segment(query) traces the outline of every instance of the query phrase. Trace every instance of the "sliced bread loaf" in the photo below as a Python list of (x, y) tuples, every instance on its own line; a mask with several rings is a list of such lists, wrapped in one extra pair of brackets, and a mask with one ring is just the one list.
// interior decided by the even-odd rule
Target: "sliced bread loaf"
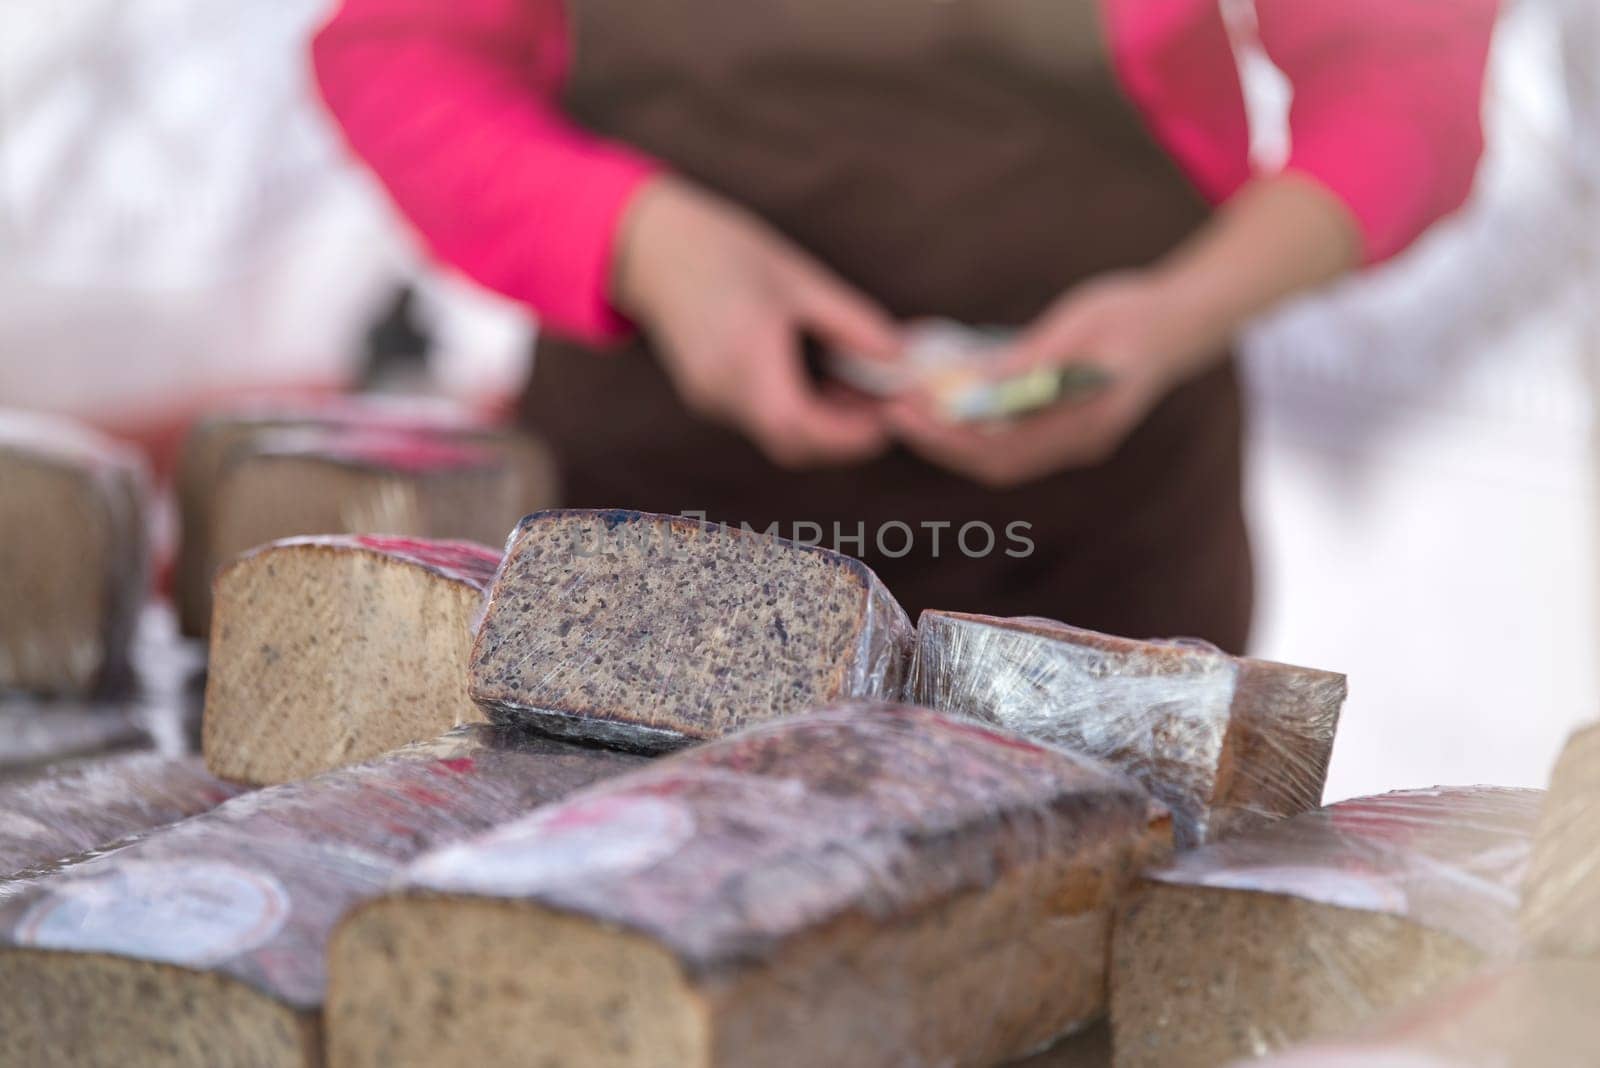
[(1170, 847), (1170, 821), (1137, 785), (1089, 760), (1042, 748), (1011, 735), (908, 706), (854, 704), (774, 722), (689, 750), (413, 864), (400, 891), (360, 907), (342, 923), (330, 949), (329, 1048), (332, 1065), (556, 1064), (603, 1068), (986, 1066), (1028, 1051), (1098, 1016), (1104, 1006), (1106, 945), (1112, 903), (1143, 862)]
[(1274, 1056), (1239, 1063), (1238, 1068), (1388, 1068), (1581, 1068), (1598, 1062), (1595, 1021), (1600, 1020), (1600, 962), (1544, 959), (1486, 971), (1385, 1021), (1360, 1037), (1300, 1048)]
[(1311, 1040), (1344, 1034), (1518, 949), (1517, 893), (1527, 864), (1543, 791), (1474, 787), (1402, 792), (1344, 802), (1179, 856), (1169, 865), (1147, 873), (1118, 918), (1113, 951), (1112, 1016), (1117, 1068), (1206, 1068)]
[(920, 704), (1001, 725), (1034, 738), (1098, 757), (1131, 775), (1173, 810), (1179, 846), (1192, 846), (1319, 806), (1346, 684), (1343, 675), (1224, 654), (1202, 642), (1143, 641), (1114, 637), (1043, 619), (990, 617), (926, 610), (919, 619), (910, 694)]
[(1554, 771), (1536, 837), (1522, 904), (1522, 923), (1525, 936), (1534, 951), (1546, 955), (1600, 958), (1600, 724), (1576, 731), (1565, 745)]
[(285, 782), (364, 760), (484, 717), (465, 691), (468, 656), (483, 595), (499, 561), (499, 552), (473, 543), (348, 535), (293, 538), (271, 543), (225, 564), (217, 577), (203, 732), (205, 760), (216, 775), (256, 784)]
[(81, 695), (115, 689), (128, 682), (128, 649), (148, 581), (147, 476), (139, 455), (71, 421), (18, 412), (0, 411), (0, 688), (51, 694)]
[(491, 826), (636, 762), (638, 758), (523, 737), (480, 724), (368, 764), (245, 795), (102, 856), (10, 888), (0, 902), (0, 1063), (95, 1068), (316, 1068), (323, 1062), (320, 1023), (326, 938), (344, 909), (384, 888), (405, 861), (426, 850)]
[(750, 531), (683, 518), (624, 511), (558, 510), (529, 515), (517, 527), (489, 598), (472, 657), (470, 693), (496, 720), (531, 723), (548, 732), (646, 750), (671, 748), (843, 699), (900, 696), (911, 631), (903, 611), (869, 568), (852, 557)]
[(123, 838), (199, 814), (242, 792), (243, 788), (211, 777), (198, 757), (169, 758), (152, 753), (133, 753), (57, 766), (27, 779), (0, 784), (0, 881), (117, 842)]
[[(181, 542), (174, 575), (174, 593), (184, 634), (204, 636), (210, 623), (211, 578), (227, 555), (213, 545), (221, 487), (231, 465), (262, 443), (267, 447), (285, 431), (390, 435), (489, 450), (514, 473), (515, 488), (507, 508), (483, 528), (460, 533), (438, 530), (395, 531), (437, 537), (459, 536), (499, 545), (518, 517), (557, 502), (559, 489), (554, 463), (545, 447), (535, 439), (513, 430), (486, 425), (457, 405), (388, 396), (344, 396), (316, 401), (268, 401), (239, 405), (201, 419), (185, 441), (177, 477)], [(281, 530), (278, 536), (376, 530), (380, 527), (344, 525)], [(252, 544), (271, 539), (247, 532), (235, 538), (258, 537)]]

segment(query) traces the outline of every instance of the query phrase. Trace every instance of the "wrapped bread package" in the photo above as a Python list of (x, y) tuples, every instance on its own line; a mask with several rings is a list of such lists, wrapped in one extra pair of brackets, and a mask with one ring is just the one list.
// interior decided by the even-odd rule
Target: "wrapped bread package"
[(1347, 681), (1342, 675), (1229, 655), (1196, 641), (1141, 641), (1104, 635), (1044, 619), (990, 617), (926, 610), (919, 619), (910, 696), (920, 704), (994, 723), (1034, 738), (1098, 757), (1132, 776), (1172, 809), (1179, 846), (1193, 846), (1319, 806)]
[(129, 646), (148, 582), (148, 475), (138, 454), (70, 421), (21, 412), (0, 411), (0, 691), (11, 689), (54, 695), (83, 695), (114, 689), (126, 682)]
[(124, 838), (202, 813), (239, 794), (244, 788), (211, 777), (197, 757), (168, 758), (152, 753), (134, 753), (60, 766), (26, 780), (0, 784), (0, 880), (13, 878), (21, 873), (115, 843)]
[(1270, 1057), (1238, 1062), (1258, 1068), (1586, 1068), (1600, 1062), (1600, 961), (1542, 960), (1519, 963), (1482, 973), (1386, 1021), (1357, 1038), (1302, 1047)]
[(556, 510), (529, 515), (516, 527), (487, 602), (470, 667), (470, 694), (497, 721), (533, 723), (546, 732), (647, 751), (669, 749), (840, 700), (900, 698), (912, 631), (904, 612), (872, 571), (855, 558), (752, 531), (683, 518), (626, 511)]
[[(557, 502), (558, 482), (552, 458), (538, 441), (522, 433), (483, 424), (459, 406), (414, 398), (350, 396), (314, 402), (258, 402), (211, 415), (197, 424), (186, 440), (177, 477), (182, 541), (174, 575), (174, 591), (184, 633), (203, 637), (209, 629), (211, 580), (216, 568), (232, 554), (274, 538), (305, 534), (379, 532), (434, 537), (457, 537), (500, 545), (519, 516)], [(431, 512), (413, 493), (408, 504), (404, 472), (378, 478), (382, 457), (329, 459), (322, 463), (303, 455), (257, 465), (246, 462), (247, 482), (267, 483), (281, 491), (283, 481), (297, 482), (306, 497), (281, 516), (263, 515), (240, 490), (222, 493), (236, 466), (257, 451), (315, 453), (318, 437), (335, 440), (384, 439), (484, 451), (494, 456), (505, 471), (499, 476), (474, 473), (481, 494), (485, 483), (507, 482), (488, 491), (490, 496), (506, 493), (505, 500), (467, 526), (465, 516), (443, 528), (423, 523)], [(217, 545), (219, 510), (242, 506), (245, 512), (226, 522), (221, 533), (229, 543)], [(343, 507), (329, 499), (342, 487), (357, 487), (358, 497)]]
[(1311, 1040), (1340, 1035), (1519, 950), (1518, 901), (1543, 792), (1485, 787), (1441, 788), (1350, 800), (1184, 854), (1145, 874), (1117, 922), (1113, 946), (1112, 1023), (1118, 1068), (1206, 1068)]
[(1136, 783), (1086, 758), (1042, 748), (1010, 734), (910, 706), (847, 704), (766, 724), (690, 749), (412, 864), (397, 891), (358, 907), (341, 924), (329, 952), (328, 1043), (333, 1066), (545, 1063), (604, 1068), (989, 1066), (1085, 1025), (1104, 1009), (1107, 932), (1113, 901), (1145, 861), (1170, 849), (1170, 819)]
[(217, 574), (203, 732), (206, 761), (216, 774), (254, 784), (286, 782), (368, 759), (411, 742), (436, 737), (454, 726), (484, 719), (466, 693), (467, 663), (483, 595), (501, 558), (499, 552), (473, 543), (356, 535), (291, 538), (274, 542), (234, 559)]
[(1600, 724), (1576, 731), (1567, 742), (1554, 770), (1538, 829), (1523, 896), (1522, 917), (1523, 933), (1533, 951), (1544, 955), (1600, 958)]
[(324, 995), (326, 940), (340, 914), (357, 901), (384, 889), (408, 859), (521, 814), (578, 787), (638, 762), (639, 758), (575, 747), (478, 724), (361, 766), (251, 793), (115, 850), (36, 879), (10, 884), (0, 898), (0, 1064), (217, 1068), (314, 1068), (321, 1063), (320, 1009)]

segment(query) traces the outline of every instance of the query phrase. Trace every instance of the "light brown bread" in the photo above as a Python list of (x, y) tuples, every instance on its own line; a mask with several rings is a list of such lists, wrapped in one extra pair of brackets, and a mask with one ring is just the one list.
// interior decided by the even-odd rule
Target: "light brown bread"
[(473, 652), (469, 692), (496, 720), (532, 724), (548, 732), (644, 750), (669, 749), (846, 698), (899, 698), (903, 685), (910, 633), (907, 617), (870, 569), (854, 558), (763, 534), (684, 518), (625, 511), (560, 510), (533, 514), (519, 523), (489, 598)]
[(1102, 759), (1135, 778), (1173, 810), (1179, 846), (1193, 846), (1319, 806), (1347, 681), (1340, 674), (1227, 655), (1201, 642), (1143, 641), (1110, 636), (1043, 619), (992, 617), (926, 610), (919, 619), (910, 694), (919, 704), (988, 721)]
[(117, 689), (128, 682), (127, 652), (148, 581), (147, 475), (137, 455), (74, 423), (30, 414), (0, 411), (0, 691), (12, 689), (55, 695), (83, 695)]
[(1351, 1039), (1301, 1048), (1263, 1059), (1239, 1063), (1264, 1068), (1586, 1068), (1600, 1061), (1595, 1029), (1600, 1018), (1600, 963), (1584, 960), (1546, 960), (1521, 963), (1481, 973)]
[(1113, 943), (1112, 1020), (1117, 1068), (1208, 1068), (1311, 1040), (1342, 1035), (1518, 950), (1517, 900), (1543, 792), (1472, 787), (1403, 792), (1345, 802), (1179, 856), (1171, 864), (1147, 873), (1118, 918)]
[(590, 750), (479, 725), (367, 764), (241, 796), (211, 811), (141, 838), (127, 847), (19, 885), (0, 895), (0, 1064), (110, 1068), (315, 1068), (322, 1064), (321, 1014), (327, 938), (340, 914), (363, 898), (380, 893), (410, 857), (523, 814), (566, 792), (637, 763), (639, 758)]
[(1600, 724), (1576, 731), (1567, 742), (1555, 767), (1541, 817), (1523, 895), (1521, 920), (1525, 937), (1532, 951), (1543, 955), (1600, 958)]
[(767, 724), (677, 754), (477, 839), (418, 860), (398, 892), (360, 907), (342, 923), (330, 949), (329, 1048), (333, 1066), (474, 1064), (654, 1068), (987, 1066), (1030, 1051), (1093, 1020), (1104, 1008), (1107, 934), (1112, 903), (1140, 866), (1171, 843), (1166, 815), (1137, 785), (1090, 761), (907, 705), (845, 705)]
[(484, 717), (466, 693), (467, 660), (484, 591), (499, 561), (499, 552), (473, 543), (351, 535), (285, 539), (237, 558), (218, 573), (203, 726), (205, 762), (218, 776), (255, 784), (287, 782), (360, 761)]
[[(214, 544), (219, 497), (229, 469), (241, 457), (281, 440), (285, 431), (301, 434), (397, 436), (485, 450), (497, 456), (513, 475), (508, 504), (483, 527), (466, 530), (412, 529), (388, 532), (438, 537), (461, 537), (499, 546), (519, 516), (558, 502), (559, 486), (553, 459), (540, 441), (516, 431), (485, 425), (457, 406), (408, 398), (381, 396), (343, 396), (318, 402), (257, 402), (210, 414), (193, 428), (184, 444), (176, 481), (180, 507), (180, 548), (174, 572), (174, 593), (184, 634), (203, 637), (209, 632), (211, 576), (230, 553)], [(396, 511), (393, 502), (382, 507), (369, 503), (333, 518), (349, 520), (347, 524), (330, 526), (326, 512), (312, 517), (314, 522), (264, 535), (258, 529), (228, 536), (246, 548), (277, 536), (374, 531), (370, 517), (382, 518), (381, 510)], [(312, 483), (328, 475), (312, 474)]]

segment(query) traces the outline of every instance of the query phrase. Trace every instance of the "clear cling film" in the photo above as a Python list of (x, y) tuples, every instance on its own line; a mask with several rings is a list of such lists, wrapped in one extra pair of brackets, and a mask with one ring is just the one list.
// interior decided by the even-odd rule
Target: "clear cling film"
[(1342, 1036), (1489, 965), (1511, 960), (1521, 952), (1519, 905), (1544, 792), (1491, 787), (1439, 787), (1346, 801), (1177, 856), (1145, 874), (1118, 920), (1113, 945), (1112, 1018), (1117, 1068), (1213, 1065), (1278, 1050), (1302, 1041)]
[[(589, 1063), (619, 1044), (652, 1051), (661, 1066), (766, 1064), (938, 1065), (994, 1063), (1027, 1053), (1094, 1020), (1104, 1010), (1106, 945), (1113, 903), (1146, 862), (1171, 850), (1166, 810), (1130, 780), (1087, 758), (1039, 746), (1003, 731), (907, 705), (849, 703), (759, 725), (674, 755), (412, 863), (397, 892), (360, 907), (342, 924), (330, 952), (329, 1041), (336, 1063), (499, 1063), (532, 1040), (569, 1063)], [(564, 976), (559, 993), (519, 979), (531, 971)], [(444, 996), (447, 1012), (424, 1014)]]
[(1531, 961), (1486, 970), (1348, 1038), (1306, 1045), (1270, 1057), (1239, 1062), (1260, 1068), (1515, 1068), (1540, 1066), (1574, 1068), (1594, 1063), (1596, 1049), (1594, 1023), (1600, 1016), (1600, 961), (1568, 959)]
[(484, 609), (470, 668), (469, 692), (495, 720), (532, 723), (549, 732), (645, 751), (671, 749), (846, 698), (898, 700), (904, 688), (912, 629), (904, 611), (872, 571), (855, 558), (755, 531), (681, 517), (627, 511), (557, 510), (528, 515), (513, 533)]
[(259, 785), (287, 782), (359, 762), (485, 717), (466, 692), (467, 661), (484, 592), (501, 558), (497, 551), (475, 543), (366, 535), (287, 538), (256, 548), (223, 566), (214, 582), (214, 616), (203, 735), (206, 760), (216, 774)]
[(129, 683), (129, 650), (149, 582), (149, 474), (138, 453), (66, 419), (0, 409), (0, 604), (8, 607), (0, 616), (0, 689), (79, 697), (113, 692)]
[(1173, 810), (1180, 846), (1192, 846), (1318, 806), (1347, 684), (1340, 674), (1227, 655), (1197, 641), (1142, 641), (1105, 635), (1044, 619), (1012, 619), (928, 611), (918, 620), (910, 698), (924, 705), (994, 723), (1036, 739), (1103, 759), (1134, 777)]
[(17, 878), (29, 871), (207, 811), (245, 789), (210, 776), (198, 757), (169, 757), (150, 752), (124, 754), (62, 765), (25, 779), (0, 783), (0, 881)]
[(119, 848), (9, 887), (0, 908), (0, 1061), (7, 1063), (144, 1063), (148, 1058), (211, 1065), (214, 1043), (250, 1064), (319, 1065), (318, 1019), (325, 988), (325, 942), (339, 916), (353, 904), (386, 888), (408, 859), (519, 815), (580, 786), (638, 763), (637, 757), (582, 748), (480, 724), (363, 765), (238, 796), (209, 812), (132, 840)]

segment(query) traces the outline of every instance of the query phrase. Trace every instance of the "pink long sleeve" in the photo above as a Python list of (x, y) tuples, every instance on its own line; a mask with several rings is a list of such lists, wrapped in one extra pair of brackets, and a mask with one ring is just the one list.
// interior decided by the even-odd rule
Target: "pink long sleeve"
[[(1384, 260), (1404, 249), (1433, 223), (1461, 205), (1470, 191), (1483, 148), (1481, 101), (1488, 51), (1498, 7), (1497, 0), (1336, 0), (1255, 0), (1260, 42), (1293, 86), (1290, 169), (1319, 181), (1345, 204), (1358, 224), (1369, 263)], [(1115, 65), (1124, 87), (1157, 137), (1210, 200), (1223, 202), (1249, 180), (1248, 129), (1237, 74), (1217, 0), (1105, 0)]]
[(611, 340), (627, 328), (606, 300), (613, 238), (629, 197), (658, 166), (635, 151), (586, 133), (562, 115), (555, 100), (565, 76), (569, 48), (560, 0), (347, 0), (312, 42), (319, 89), (354, 151), (372, 167), (434, 255), (489, 287), (538, 311), (546, 328), (593, 342)]

